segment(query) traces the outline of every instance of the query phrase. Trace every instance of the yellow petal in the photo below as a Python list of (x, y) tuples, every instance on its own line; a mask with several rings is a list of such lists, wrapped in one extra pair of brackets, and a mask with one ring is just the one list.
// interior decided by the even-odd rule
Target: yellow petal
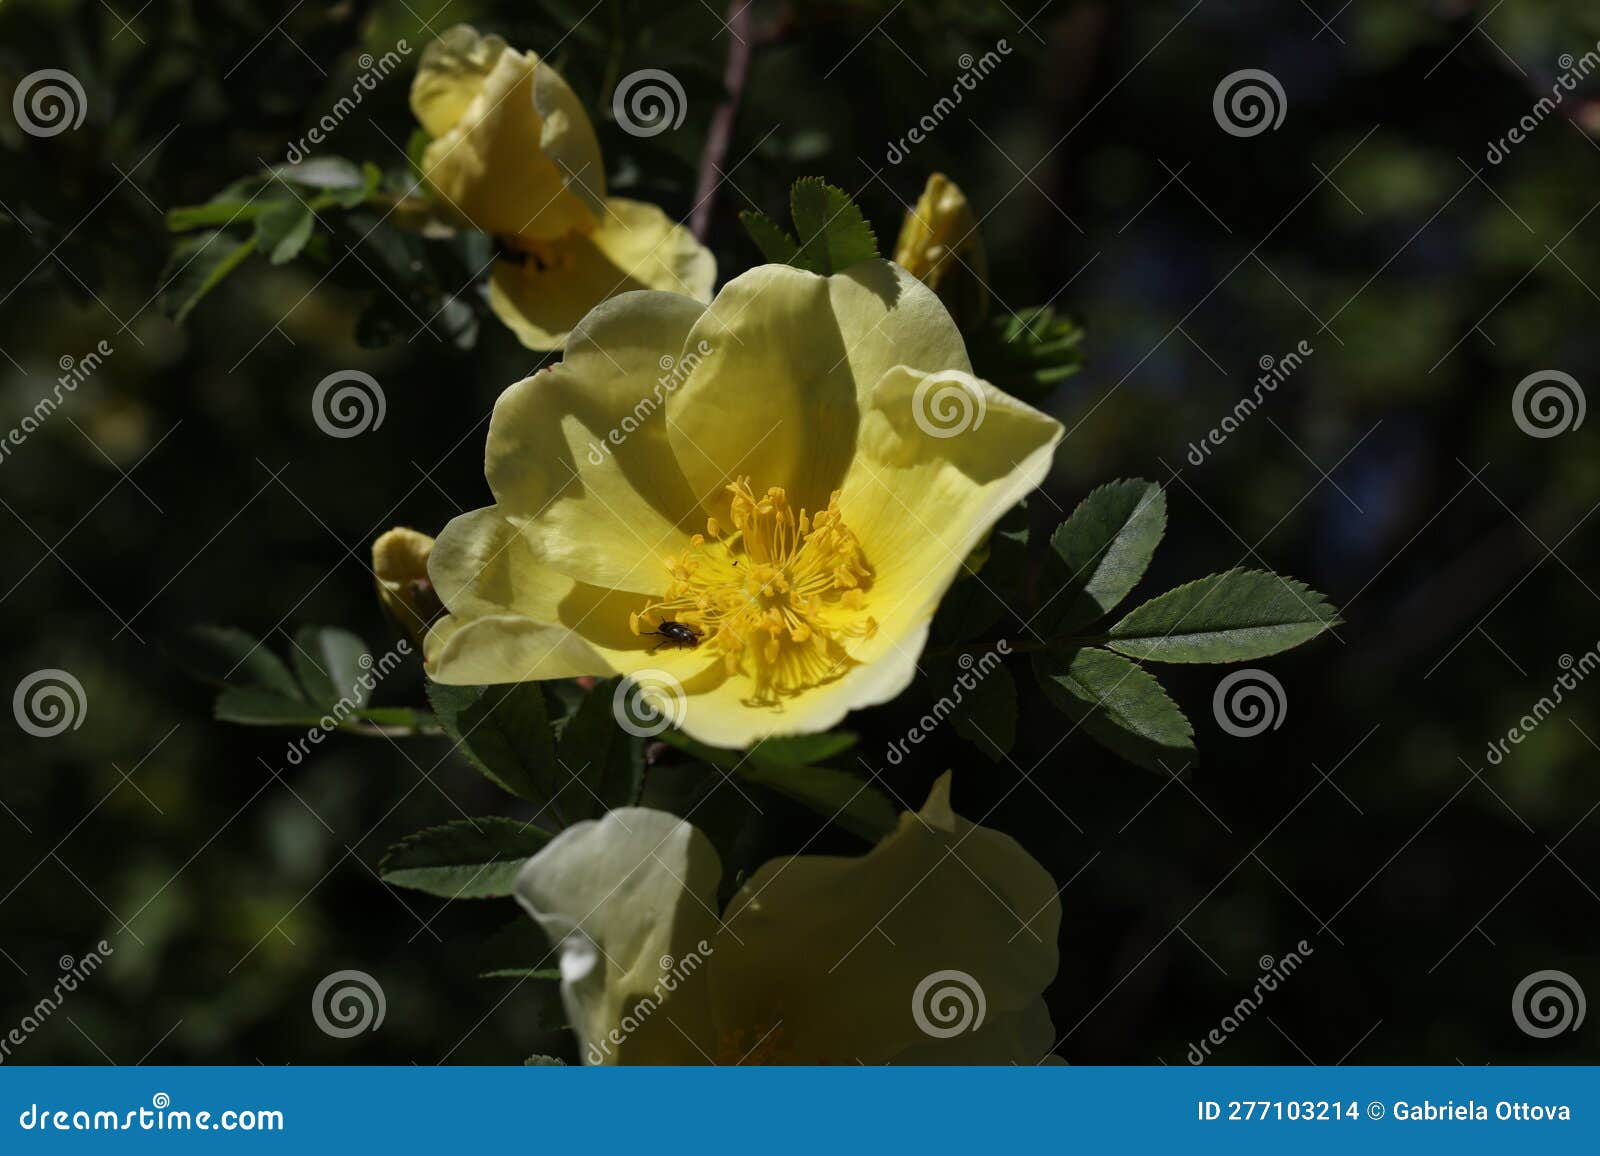
[(605, 212), (606, 180), (597, 137), (586, 111), (558, 70), (541, 60), (535, 70), (533, 95), (536, 109), (542, 119), (539, 146), (568, 179), (570, 189), (581, 198), (596, 217), (603, 217)]
[(640, 808), (611, 811), (601, 820), (575, 823), (527, 861), (519, 873), (515, 890), (520, 904), (541, 925), (559, 953), (563, 998), (586, 1063), (677, 1064), (706, 1062), (714, 1045), (706, 996), (708, 969), (719, 919), (714, 906), (722, 871), (718, 855), (706, 837), (685, 821), (664, 812)]
[(435, 589), (451, 613), (434, 624), (424, 643), (428, 674), (437, 682), (455, 685), (494, 684), (587, 675), (606, 676), (644, 669), (659, 670), (691, 687), (707, 661), (690, 651), (651, 651), (656, 639), (635, 637), (628, 627), (629, 616), (644, 607), (646, 598), (580, 583), (537, 561), (524, 536), (492, 506), (460, 516), (446, 526), (432, 552), (430, 570)]
[(705, 520), (680, 473), (666, 437), (664, 401), (676, 384), (677, 359), (684, 358), (684, 337), (704, 307), (687, 296), (640, 291), (615, 298), (592, 310), (572, 335), (562, 363), (508, 388), (497, 401), (488, 436), (485, 472), (502, 513), (521, 529), (538, 559), (583, 583), (659, 595), (668, 580), (666, 561), (680, 553)]
[(725, 285), (690, 335), (690, 343), (705, 342), (711, 352), (670, 402), (670, 435), (680, 463), (693, 491), (716, 512), (724, 505), (723, 486), (748, 473), (759, 491), (773, 485), (786, 487), (791, 503), (814, 510), (823, 506), (843, 477), (851, 455), (861, 399), (887, 368), (900, 363), (932, 369), (969, 368), (961, 337), (936, 297), (906, 272), (887, 262), (874, 260), (828, 278), (777, 264), (757, 267)]
[[(593, 228), (597, 221), (586, 200), (603, 193), (604, 180), (597, 149), (573, 171), (573, 162), (579, 159), (579, 131), (570, 126), (562, 132), (561, 166), (542, 150), (543, 120), (535, 103), (535, 73), (547, 68), (534, 54), (519, 52), (491, 39), (475, 44), (458, 27), (431, 60), (426, 53), (413, 88), (413, 106), (425, 127), (441, 128), (424, 152), (420, 166), (431, 187), (454, 214), (481, 231), (503, 237), (554, 238)], [(574, 179), (583, 182), (579, 193), (567, 187)]]
[(1002, 515), (1044, 480), (1063, 430), (1058, 422), (969, 374), (954, 370), (929, 375), (902, 366), (887, 372), (876, 385), (862, 420), (856, 455), (840, 501), (845, 519), (861, 540), (874, 569), (874, 582), (864, 606), (879, 622), (878, 634), (851, 646), (852, 656), (867, 662), (895, 650), (915, 625), (928, 622), (966, 557)]
[[(1039, 997), (1057, 972), (1060, 905), (1050, 874), (1008, 835), (972, 824), (950, 810), (948, 774), (936, 784), (920, 815), (902, 814), (899, 826), (863, 858), (799, 856), (771, 861), (757, 870), (730, 903), (710, 966), (712, 1013), (720, 1035), (751, 1024), (781, 1024), (784, 1060), (795, 1063), (877, 1063), (912, 1054), (920, 1062), (959, 1062), (973, 1045), (962, 1038), (985, 1024), (1003, 1025), (1000, 1037), (1026, 1044), (1031, 1054), (1007, 1057), (1024, 1063), (1040, 1060), (1038, 1021), (1031, 1032), (1005, 1018), (1037, 1011)], [(963, 1022), (951, 993), (965, 989), (972, 1008), (964, 1029), (940, 1038), (927, 1030), (949, 1031)], [(985, 1019), (978, 1025), (976, 1011), (980, 992)]]
[(702, 302), (710, 301), (716, 270), (714, 257), (687, 230), (674, 223), (656, 206), (620, 198), (606, 200), (598, 229), (542, 243), (521, 259), (496, 260), (490, 278), (490, 307), (526, 347), (541, 350), (562, 349), (571, 330), (589, 311), (607, 299), (629, 291), (652, 289), (681, 294)]

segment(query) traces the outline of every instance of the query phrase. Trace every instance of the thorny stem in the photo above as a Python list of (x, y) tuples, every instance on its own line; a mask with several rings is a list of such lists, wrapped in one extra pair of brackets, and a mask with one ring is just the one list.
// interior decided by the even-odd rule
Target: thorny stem
[(730, 42), (723, 78), (728, 97), (714, 111), (700, 161), (694, 207), (691, 217), (691, 231), (703, 243), (709, 230), (717, 191), (723, 178), (722, 168), (731, 142), (734, 123), (742, 100), (751, 57), (752, 22), (749, 10), (754, 0), (730, 0), (727, 24)]

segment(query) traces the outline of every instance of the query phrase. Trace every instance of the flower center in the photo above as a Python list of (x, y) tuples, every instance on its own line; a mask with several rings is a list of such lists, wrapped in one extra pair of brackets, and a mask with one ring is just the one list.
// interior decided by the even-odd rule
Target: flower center
[(745, 477), (728, 487), (733, 531), (725, 533), (714, 517), (678, 558), (667, 565), (671, 579), (664, 597), (630, 617), (633, 633), (659, 632), (676, 642), (663, 623), (685, 624), (698, 634), (695, 642), (720, 656), (728, 673), (745, 675), (754, 682), (753, 703), (773, 706), (783, 697), (836, 678), (852, 664), (843, 642), (873, 636), (878, 623), (861, 611), (872, 574), (857, 538), (842, 522), (837, 490), (824, 511), (794, 513), (783, 488), (773, 487), (757, 498)]

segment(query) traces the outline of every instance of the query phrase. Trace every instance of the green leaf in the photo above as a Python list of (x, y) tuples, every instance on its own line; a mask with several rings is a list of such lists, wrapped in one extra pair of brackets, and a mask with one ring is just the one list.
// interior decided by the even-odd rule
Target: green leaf
[(323, 190), (360, 189), (368, 180), (363, 167), (346, 158), (334, 156), (311, 157), (294, 164), (279, 164), (270, 169), (272, 176), (306, 187)]
[(315, 216), (310, 205), (298, 199), (274, 202), (268, 209), (256, 217), (254, 222), (256, 247), (267, 256), (272, 265), (281, 265), (293, 260), (309, 241), (315, 226)]
[(738, 216), (748, 233), (769, 263), (780, 264), (793, 264), (799, 246), (794, 238), (764, 214), (756, 211), (741, 211)]
[(1141, 660), (1181, 663), (1215, 663), (1257, 659), (1295, 647), (1334, 627), (1339, 621), (1336, 609), (1321, 595), (1300, 582), (1267, 572), (1232, 570), (1180, 586), (1139, 606), (1109, 629), (1109, 648)]
[(218, 697), (214, 706), (214, 717), (221, 721), (253, 725), (312, 727), (318, 725), (323, 715), (318, 708), (298, 698), (290, 698), (265, 689), (250, 687), (228, 687)]
[(550, 834), (529, 824), (502, 816), (458, 820), (414, 833), (388, 849), (377, 870), (386, 883), (416, 890), (447, 899), (477, 899), (509, 896), (521, 864), (550, 840)]
[(556, 1057), (540, 1054), (535, 1054), (526, 1058), (523, 1066), (567, 1066), (564, 1061)]
[(297, 631), (291, 657), (296, 673), (310, 700), (328, 710), (344, 700), (357, 709), (365, 707), (371, 692), (361, 685), (361, 679), (372, 664), (369, 648), (360, 637), (342, 628), (307, 626)]
[(962, 699), (950, 717), (954, 729), (993, 761), (1002, 762), (1014, 746), (1018, 714), (1017, 687), (1011, 672), (1002, 664), (985, 673), (973, 675), (968, 671), (966, 676), (978, 679), (970, 690), (964, 691)]
[(788, 263), (826, 275), (834, 273), (879, 256), (877, 240), (861, 211), (845, 192), (815, 177), (804, 177), (795, 182), (791, 190), (791, 210), (797, 237), (801, 239), (800, 249)]
[(1012, 395), (1028, 399), (1041, 397), (1081, 368), (1082, 330), (1069, 318), (1057, 315), (1051, 305), (1029, 307), (993, 320), (971, 334), (968, 342), (970, 356), (976, 373)]
[(1014, 608), (1024, 604), (1024, 589), (1028, 566), (1026, 511), (1019, 508), (1006, 517), (991, 535), (988, 541), (965, 560), (958, 578), (941, 602), (933, 623), (932, 636), (940, 645), (960, 644), (991, 634), (1004, 615), (1011, 613), (1011, 627), (1020, 626), (1026, 617), (1019, 617)]
[(858, 742), (855, 734), (843, 731), (804, 735), (770, 737), (762, 740), (749, 750), (749, 759), (754, 762), (771, 766), (800, 766), (822, 762), (852, 748)]
[(418, 126), (412, 132), (407, 141), (406, 150), (407, 161), (415, 178), (420, 179), (425, 175), (422, 163), (424, 153), (433, 138), (425, 129)]
[(1086, 648), (1067, 654), (1048, 652), (1035, 655), (1034, 668), (1048, 700), (1079, 725), (1090, 737), (1128, 761), (1148, 769), (1176, 773), (1195, 752), (1192, 726), (1151, 674), (1130, 661), (1104, 650)]
[(802, 804), (847, 830), (871, 842), (875, 842), (894, 828), (898, 819), (899, 810), (885, 794), (849, 773), (825, 767), (775, 766), (747, 761), (738, 768), (739, 777), (766, 786)]
[(1053, 630), (1061, 633), (1097, 620), (1115, 608), (1141, 580), (1167, 525), (1166, 496), (1158, 484), (1137, 478), (1109, 483), (1092, 491), (1053, 535), (1050, 543), (1065, 566), (1062, 588), (1045, 607)]
[(255, 235), (243, 240), (224, 233), (214, 231), (186, 238), (175, 246), (161, 277), (160, 308), (180, 325), (199, 302), (256, 249), (257, 241)]
[(301, 688), (288, 668), (267, 646), (246, 632), (233, 627), (201, 626), (185, 632), (175, 644), (176, 659), (195, 676), (218, 685), (260, 688), (292, 700), (304, 700)]
[(505, 791), (540, 804), (552, 798), (559, 784), (554, 745), (542, 690), (537, 682), (481, 687), (448, 686), (430, 681), (426, 692), (444, 732), (480, 772)]
[(619, 727), (612, 704), (618, 681), (614, 679), (596, 684), (563, 726), (558, 751), (558, 772), (561, 784), (557, 796), (557, 810), (565, 821), (602, 814), (607, 810), (636, 803), (644, 775), (643, 741)]

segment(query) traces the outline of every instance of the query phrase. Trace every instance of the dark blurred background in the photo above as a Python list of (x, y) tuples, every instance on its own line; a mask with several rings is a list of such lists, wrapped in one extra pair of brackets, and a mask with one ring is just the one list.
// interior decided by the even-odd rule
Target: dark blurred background
[[(1284, 725), (1250, 740), (1227, 735), (1211, 716), (1217, 667), (1163, 672), (1197, 726), (1202, 760), (1175, 782), (1120, 764), (1027, 696), (1014, 770), (953, 747), (959, 809), (1018, 835), (1065, 886), (1062, 972), (1049, 994), (1063, 1057), (1075, 1063), (1177, 1063), (1250, 992), (1265, 958), (1310, 946), (1304, 966), (1232, 1034), (1212, 1062), (1490, 1063), (1597, 1061), (1595, 1022), (1546, 1039), (1520, 1031), (1510, 1003), (1524, 976), (1555, 968), (1600, 996), (1599, 688), (1584, 683), (1497, 765), (1485, 753), (1599, 640), (1596, 423), (1534, 438), (1513, 419), (1513, 391), (1530, 373), (1560, 370), (1591, 386), (1600, 321), (1600, 76), (1586, 76), (1496, 164), (1488, 153), (1600, 41), (1600, 15), (1584, 0), (1060, 3), (861, 0), (787, 5), (759, 0), (741, 18), (755, 57), (710, 235), (724, 279), (760, 259), (733, 217), (753, 204), (777, 215), (793, 177), (819, 173), (856, 196), (887, 245), (930, 170), (953, 177), (980, 213), (998, 312), (1052, 301), (1086, 326), (1086, 366), (1046, 403), (1070, 430), (1041, 509), (1060, 517), (1098, 482), (1136, 474), (1167, 483), (1172, 523), (1150, 589), (1243, 563), (1298, 576), (1343, 608), (1338, 634), (1266, 664), (1286, 688)], [(372, 870), (389, 843), (420, 826), (502, 808), (502, 798), (438, 742), (342, 737), (290, 767), (283, 733), (212, 722), (210, 692), (173, 661), (174, 640), (196, 623), (236, 624), (283, 652), (297, 626), (340, 623), (387, 647), (365, 557), (372, 536), (398, 522), (431, 531), (486, 498), (480, 460), (488, 406), (537, 361), (471, 302), (470, 270), (371, 241), (277, 268), (253, 258), (177, 327), (163, 314), (164, 214), (275, 162), (353, 85), (363, 54), (412, 49), (318, 151), (404, 168), (410, 75), (427, 39), (462, 19), (552, 57), (595, 114), (614, 189), (685, 215), (731, 36), (722, 2), (320, 3), (10, 0), (0, 10), (0, 96), (46, 67), (70, 72), (85, 94), (81, 126), (42, 138), (0, 115), (0, 423), (11, 429), (103, 340), (111, 350), (44, 424), (0, 460), (0, 652), (7, 691), (41, 668), (70, 670), (86, 692), (82, 726), (48, 739), (6, 725), (0, 799), (0, 1034), (103, 938), (115, 952), (6, 1062), (506, 1062), (564, 1047), (549, 984), (482, 981), (485, 935), (513, 918), (509, 905), (446, 905), (382, 885)], [(623, 134), (608, 113), (616, 79), (645, 66), (671, 70), (689, 94), (685, 124), (649, 141)], [(382, 1030), (345, 1041), (316, 1030), (308, 1004), (320, 978), (343, 967), (378, 975), (389, 1003)], [(388, 399), (382, 427), (343, 441), (318, 432), (307, 399), (319, 379), (351, 367), (378, 378)], [(1212, 106), (1219, 81), (1242, 68), (1268, 71), (1285, 93), (1282, 125), (1249, 137), (1223, 131)], [(1188, 453), (1253, 387), (1260, 362), (1304, 343), (1315, 352), (1197, 466)], [(887, 152), (1002, 37), (1012, 51), (897, 165)], [(385, 683), (383, 701), (421, 703), (419, 670)], [(468, 299), (432, 317), (428, 287)]]

